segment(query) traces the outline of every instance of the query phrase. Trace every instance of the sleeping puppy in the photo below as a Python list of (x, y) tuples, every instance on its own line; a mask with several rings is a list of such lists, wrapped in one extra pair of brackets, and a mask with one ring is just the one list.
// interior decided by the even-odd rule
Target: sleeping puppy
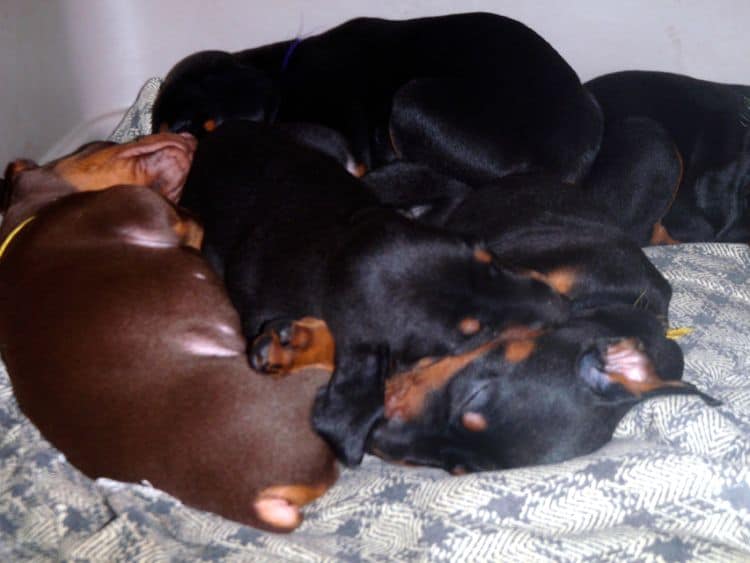
[[(360, 462), (371, 427), (383, 414), (383, 377), (369, 357), (371, 348), (387, 349), (389, 361), (385, 375), (406, 369), (425, 358), (449, 356), (492, 340), (499, 331), (521, 324), (534, 329), (563, 321), (567, 315), (567, 301), (531, 273), (510, 270), (471, 240), (411, 221), (393, 210), (383, 207), (362, 183), (342, 169), (333, 159), (295, 143), (274, 128), (248, 121), (228, 121), (200, 141), (181, 201), (205, 222), (205, 253), (224, 279), (230, 298), (241, 314), (244, 335), (251, 341), (257, 336), (249, 355), (254, 366), (267, 372), (286, 373), (300, 366), (297, 356), (303, 352), (309, 362), (336, 367), (331, 382), (321, 393), (315, 418), (318, 430), (323, 433), (348, 465)], [(319, 318), (327, 324), (335, 342), (334, 359), (308, 345), (307, 330), (291, 321), (304, 317)]]
[(579, 313), (560, 326), (544, 330), (509, 329), (492, 342), (460, 355), (435, 360), (391, 377), (386, 383), (384, 419), (378, 422), (368, 442), (368, 449), (387, 460), (440, 467), (457, 474), (474, 471), (557, 462), (592, 452), (609, 441), (618, 422), (639, 401), (665, 394), (695, 394), (712, 406), (720, 403), (680, 379), (683, 367), (682, 353), (676, 343), (665, 338), (662, 325), (650, 313), (627, 306), (616, 305)]
[(357, 170), (371, 169), (396, 158), (423, 163), (470, 183), (482, 183), (508, 174), (531, 171), (545, 172), (571, 184), (583, 178), (598, 150), (602, 132), (602, 117), (594, 98), (582, 87), (576, 73), (544, 39), (518, 21), (489, 13), (469, 13), (398, 21), (369, 18), (356, 18), (324, 33), (301, 40), (285, 41), (232, 54), (219, 51), (198, 52), (182, 60), (168, 74), (153, 108), (153, 130), (189, 131), (200, 136), (230, 117), (269, 122), (303, 122), (319, 124), (341, 133), (351, 148)]
[(676, 196), (682, 177), (682, 160), (675, 144), (668, 132), (656, 122), (644, 117), (628, 117), (621, 120), (614, 119), (607, 122), (601, 148), (593, 165), (582, 184), (588, 199), (606, 211), (609, 218), (639, 246), (676, 243), (662, 224)]
[[(592, 167), (579, 187), (565, 186), (551, 178), (533, 174), (512, 176), (493, 183), (510, 191), (508, 195), (514, 204), (525, 208), (523, 221), (512, 220), (514, 224), (527, 222), (529, 211), (536, 205), (540, 214), (562, 204), (560, 198), (572, 200), (565, 204), (567, 215), (588, 214), (592, 220), (618, 227), (634, 242), (640, 246), (675, 243), (661, 223), (673, 201), (682, 176), (682, 162), (673, 140), (662, 126), (649, 118), (633, 117), (607, 122), (601, 147)], [(465, 199), (481, 198), (488, 207), (476, 210), (485, 215), (497, 214), (492, 210), (497, 206), (506, 208), (503, 192), (498, 192), (497, 201), (489, 201), (488, 196), (472, 195), (474, 191), (483, 191), (490, 186), (472, 186), (436, 171), (424, 164), (395, 161), (366, 173), (363, 180), (384, 204), (395, 207), (408, 216), (433, 225), (445, 225), (448, 218)], [(546, 189), (539, 182), (544, 182), (549, 192), (549, 202), (544, 195), (536, 201), (535, 196), (528, 194), (529, 203), (522, 203), (513, 191), (528, 189), (534, 192)], [(477, 227), (479, 236), (493, 236), (484, 227)], [(508, 217), (503, 216), (492, 229), (497, 230)], [(506, 210), (499, 213), (515, 214)], [(509, 186), (521, 184), (515, 188)]]
[[(580, 310), (617, 303), (628, 304), (650, 311), (666, 324), (671, 287), (651, 263), (633, 239), (636, 232), (644, 233), (653, 229), (653, 215), (644, 212), (645, 220), (635, 219), (630, 225), (630, 236), (617, 225), (627, 219), (614, 216), (617, 210), (603, 194), (592, 194), (592, 187), (570, 186), (545, 176), (531, 175), (510, 176), (476, 189), (460, 190), (453, 179), (432, 175), (429, 182), (422, 184), (411, 169), (405, 170), (400, 162), (364, 176), (364, 180), (384, 203), (398, 207), (406, 215), (435, 226), (482, 241), (491, 252), (503, 262), (521, 271), (527, 270), (570, 300), (573, 310)], [(414, 181), (410, 183), (403, 182), (403, 174)], [(607, 191), (603, 182), (598, 188)]]
[[(334, 454), (310, 427), (310, 411), (317, 388), (329, 379), (325, 372), (300, 373), (287, 380), (271, 380), (250, 370), (238, 317), (216, 275), (198, 253), (202, 231), (192, 218), (157, 192), (178, 198), (196, 144), (192, 138), (163, 133), (124, 145), (94, 143), (69, 156), (41, 167), (29, 161), (17, 161), (8, 168), (9, 205), (0, 232), (0, 345), (20, 408), (71, 463), (89, 476), (138, 482), (144, 479), (188, 504), (252, 526), (275, 531), (290, 531), (301, 523), (300, 506), (322, 494), (337, 478)], [(327, 337), (319, 325), (310, 327), (309, 336)]]
[(643, 116), (658, 122), (670, 134), (684, 160), (684, 175), (673, 205), (664, 220), (664, 226), (675, 239), (686, 241), (750, 242), (750, 87), (710, 82), (675, 74), (647, 71), (624, 71), (601, 76), (585, 84), (601, 104), (607, 123), (633, 116)]
[(647, 258), (639, 246), (619, 228), (606, 207), (597, 205), (582, 188), (562, 184), (556, 180), (538, 176), (511, 176), (472, 192), (440, 225), (451, 231), (483, 239), (490, 250), (504, 262), (520, 268), (527, 268), (571, 300), (571, 305), (575, 311), (620, 303), (644, 309), (659, 317), (666, 327), (671, 288), (669, 284)]

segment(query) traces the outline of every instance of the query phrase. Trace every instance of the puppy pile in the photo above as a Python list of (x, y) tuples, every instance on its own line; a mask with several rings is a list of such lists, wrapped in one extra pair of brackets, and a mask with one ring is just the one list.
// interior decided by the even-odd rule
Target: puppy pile
[(683, 359), (679, 346), (667, 337), (670, 286), (640, 250), (643, 245), (705, 240), (750, 242), (750, 88), (652, 72), (619, 72), (581, 84), (574, 70), (536, 33), (513, 19), (476, 13), (400, 21), (355, 19), (320, 35), (233, 53), (209, 51), (188, 56), (169, 72), (153, 110), (154, 135), (127, 145), (93, 144), (46, 166), (16, 160), (6, 171), (6, 213), (0, 232), (0, 345), (20, 406), (47, 438), (87, 475), (150, 482), (192, 505), (262, 528), (287, 532), (300, 524), (300, 507), (323, 493), (336, 479), (335, 457), (352, 467), (368, 452), (391, 461), (440, 467), (455, 474), (562, 461), (605, 445), (627, 410), (641, 400), (664, 394), (693, 394), (712, 406), (718, 403), (682, 379)]

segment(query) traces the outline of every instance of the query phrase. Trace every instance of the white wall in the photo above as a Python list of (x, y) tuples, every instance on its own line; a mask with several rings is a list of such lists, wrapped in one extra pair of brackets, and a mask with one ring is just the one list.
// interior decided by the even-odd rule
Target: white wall
[(17, 155), (39, 158), (62, 136), (81, 125), (88, 131), (106, 132), (117, 121), (115, 112), (128, 106), (147, 77), (163, 75), (179, 58), (195, 50), (210, 48), (236, 50), (295, 36), (316, 33), (354, 16), (367, 15), (398, 19), (450, 12), (484, 10), (511, 16), (531, 26), (557, 48), (584, 80), (609, 71), (631, 68), (666, 70), (718, 81), (750, 83), (750, 0), (418, 0), (125, 0), (0, 0), (0, 166)]

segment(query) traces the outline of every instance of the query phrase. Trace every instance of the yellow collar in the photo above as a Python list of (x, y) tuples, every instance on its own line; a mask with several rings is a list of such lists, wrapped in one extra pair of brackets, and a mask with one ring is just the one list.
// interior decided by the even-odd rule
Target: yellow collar
[(5, 239), (0, 246), (0, 259), (2, 258), (8, 247), (12, 241), (24, 227), (32, 221), (36, 216), (30, 216), (14, 228), (8, 235)]

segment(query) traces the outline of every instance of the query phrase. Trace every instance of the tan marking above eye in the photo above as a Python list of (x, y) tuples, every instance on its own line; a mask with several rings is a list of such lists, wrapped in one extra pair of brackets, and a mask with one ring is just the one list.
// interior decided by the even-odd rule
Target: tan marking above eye
[(488, 264), (492, 262), (493, 258), (491, 253), (485, 249), (478, 247), (474, 249), (473, 255), (476, 260), (481, 263)]
[(460, 321), (459, 325), (459, 329), (461, 333), (468, 336), (475, 334), (481, 330), (481, 324), (479, 320), (475, 318), (471, 317), (466, 317)]
[(578, 278), (578, 274), (575, 268), (566, 267), (562, 267), (544, 274), (533, 270), (529, 270), (528, 274), (531, 278), (542, 282), (548, 285), (558, 293), (564, 295), (570, 294), (574, 287)]
[(429, 393), (442, 387), (458, 372), (474, 360), (499, 345), (501, 341), (494, 339), (470, 351), (460, 355), (444, 357), (432, 363), (415, 367), (406, 372), (399, 373), (394, 375), (386, 381), (384, 404), (385, 408), (385, 415), (387, 419), (397, 418), (406, 421), (416, 418), (422, 411), (426, 397)]
[(216, 120), (214, 119), (208, 119), (203, 123), (203, 127), (206, 132), (211, 132), (216, 129), (217, 125)]
[(536, 345), (534, 339), (522, 339), (511, 341), (506, 345), (504, 355), (507, 362), (514, 363), (518, 363), (528, 358), (534, 350)]
[(462, 415), (461, 421), (463, 426), (468, 430), (474, 432), (480, 432), (486, 430), (488, 425), (486, 419), (482, 414), (474, 412), (467, 412)]
[[(422, 360), (416, 365), (407, 371), (395, 374), (386, 381), (384, 402), (386, 419), (397, 418), (404, 421), (412, 420), (421, 414), (428, 394), (441, 388), (457, 373), (476, 359), (502, 345), (508, 346), (517, 341), (531, 341), (533, 351), (533, 340), (543, 332), (539, 329), (534, 329), (521, 325), (515, 325), (505, 329), (492, 339), (471, 350), (462, 354), (440, 358), (433, 361)], [(529, 345), (523, 345), (528, 349)]]

